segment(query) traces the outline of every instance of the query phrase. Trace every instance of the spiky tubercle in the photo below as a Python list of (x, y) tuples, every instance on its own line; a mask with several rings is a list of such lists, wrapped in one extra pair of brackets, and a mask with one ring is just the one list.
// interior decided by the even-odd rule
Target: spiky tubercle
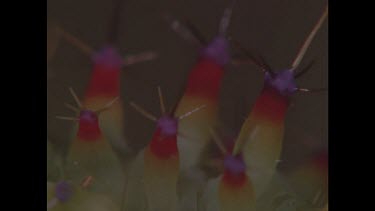
[(210, 134), (209, 129), (217, 123), (218, 117), (218, 103), (224, 70), (223, 67), (228, 61), (229, 56), (227, 49), (228, 45), (225, 39), (218, 37), (211, 42), (206, 48), (202, 49), (200, 56), (197, 63), (190, 72), (184, 93), (176, 109), (175, 115), (180, 116), (192, 110), (198, 105), (205, 105), (204, 110), (200, 111), (199, 115), (192, 116), (180, 122), (178, 129), (179, 133), (177, 141), (178, 147), (180, 154), (180, 165), (181, 175), (179, 179), (179, 194), (179, 198), (180, 202), (179, 206), (183, 209), (193, 209), (196, 204), (197, 197), (196, 195), (202, 187), (200, 184), (204, 179), (199, 172), (195, 172), (200, 155), (210, 138)]
[[(90, 189), (94, 190), (100, 193), (109, 194), (119, 203), (121, 191), (119, 185), (124, 181), (121, 163), (113, 151), (111, 146), (100, 130), (99, 125), (98, 117), (96, 113), (88, 109), (82, 111), (80, 113), (76, 138), (72, 142), (67, 157), (67, 161), (65, 165), (68, 178), (72, 180), (75, 184), (79, 184), (84, 177), (91, 176), (97, 181)], [(89, 107), (86, 104), (85, 107)]]
[(177, 133), (178, 119), (168, 116), (163, 116), (157, 120), (157, 128), (153, 136), (151, 141), (144, 151), (144, 179), (146, 195), (150, 210), (176, 210), (177, 206), (177, 196), (176, 189), (179, 170), (179, 155), (177, 145)]

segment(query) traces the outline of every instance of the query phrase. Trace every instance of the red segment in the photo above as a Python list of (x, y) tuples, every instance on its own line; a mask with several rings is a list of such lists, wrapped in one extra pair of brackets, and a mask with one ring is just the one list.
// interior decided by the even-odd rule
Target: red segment
[(284, 121), (285, 116), (287, 109), (289, 105), (289, 98), (280, 94), (277, 90), (271, 87), (264, 87), (260, 95), (257, 99), (256, 101), (252, 112), (258, 117), (264, 119), (270, 120), (276, 122), (280, 122)]
[(223, 70), (222, 66), (216, 63), (212, 60), (205, 58), (201, 58), (193, 69), (189, 75), (186, 90), (186, 95), (197, 95), (216, 100), (219, 96), (219, 93), (223, 75)]
[(107, 97), (114, 97), (119, 96), (120, 84), (120, 74), (121, 70), (117, 67), (111, 67), (107, 65), (97, 64), (95, 64), (94, 67), (91, 80), (90, 81), (86, 94), (87, 98), (91, 97), (95, 97), (103, 95)]
[(78, 139), (89, 142), (93, 142), (99, 140), (101, 135), (101, 132), (97, 121), (96, 123), (82, 122), (80, 120), (78, 132), (77, 136), (80, 138)]
[(243, 172), (238, 174), (234, 174), (228, 170), (224, 170), (224, 174), (222, 178), (222, 182), (227, 186), (234, 188), (237, 188), (242, 187), (246, 184), (248, 179), (246, 173), (247, 172)]
[(159, 127), (154, 134), (152, 139), (150, 143), (150, 149), (153, 154), (158, 157), (164, 159), (169, 159), (169, 158), (174, 156), (178, 156), (177, 137), (176, 135), (168, 136), (163, 135), (161, 134), (161, 130)]
[(99, 127), (98, 118), (96, 113), (92, 111), (88, 110), (82, 110), (80, 114), (79, 123), (79, 127), (77, 136), (78, 136), (80, 140), (91, 142), (99, 140), (99, 139), (101, 135), (101, 131)]

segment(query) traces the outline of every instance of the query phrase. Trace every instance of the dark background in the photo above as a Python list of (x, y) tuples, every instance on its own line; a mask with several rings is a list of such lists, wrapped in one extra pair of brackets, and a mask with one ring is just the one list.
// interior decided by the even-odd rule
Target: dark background
[[(168, 13), (180, 19), (187, 18), (197, 25), (204, 35), (211, 39), (216, 33), (221, 16), (230, 1), (218, 0), (125, 0), (121, 15), (121, 27), (119, 31), (118, 48), (123, 55), (135, 54), (147, 50), (153, 50), (159, 52), (159, 58), (153, 61), (132, 66), (122, 76), (122, 96), (126, 103), (133, 100), (156, 115), (160, 113), (156, 86), (161, 85), (168, 106), (172, 106), (180, 97), (180, 90), (189, 70), (194, 64), (197, 54), (196, 48), (171, 31), (168, 25), (162, 18), (162, 13)], [(273, 69), (289, 68), (293, 60), (304, 40), (322, 13), (327, 2), (322, 0), (238, 0), (233, 12), (233, 16), (229, 30), (229, 35), (242, 43), (245, 47), (262, 54)], [(72, 123), (55, 119), (55, 115), (72, 116), (72, 112), (64, 107), (63, 102), (75, 103), (67, 90), (71, 85), (82, 98), (91, 72), (90, 60), (78, 50), (67, 42), (61, 41), (48, 65), (47, 111), (48, 121), (48, 138), (58, 144), (66, 144), (70, 127)], [(309, 156), (311, 152), (327, 148), (328, 144), (328, 93), (316, 93), (314, 94), (297, 94), (293, 99), (294, 106), (290, 108), (286, 122), (286, 132), (282, 162), (284, 166), (303, 160)], [(107, 38), (109, 22), (114, 1), (94, 0), (47, 0), (47, 27), (58, 25), (96, 49), (102, 48)], [(227, 128), (237, 130), (243, 121), (240, 116), (246, 117), (262, 86), (262, 74), (253, 66), (242, 66), (238, 67), (228, 66), (222, 88), (221, 119)], [(301, 66), (307, 65), (311, 60), (316, 61), (310, 71), (298, 80), (299, 86), (307, 88), (319, 88), (328, 86), (328, 25), (326, 20), (306, 54)], [(128, 138), (140, 148), (146, 144), (152, 135), (154, 124), (141, 116), (125, 104), (126, 127), (124, 129)], [(53, 36), (49, 36), (47, 42), (51, 46), (54, 42)]]

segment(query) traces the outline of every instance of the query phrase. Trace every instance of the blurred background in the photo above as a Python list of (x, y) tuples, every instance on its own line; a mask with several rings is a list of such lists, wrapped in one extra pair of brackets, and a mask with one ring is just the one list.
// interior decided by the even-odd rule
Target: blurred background
[[(188, 19), (198, 27), (207, 38), (211, 38), (217, 33), (219, 22), (224, 10), (229, 4), (229, 0), (125, 0), (120, 19), (121, 24), (117, 46), (119, 50), (124, 56), (152, 50), (158, 53), (159, 57), (153, 61), (136, 64), (122, 73), (122, 97), (124, 101), (126, 124), (124, 130), (129, 140), (139, 149), (143, 148), (150, 139), (154, 129), (154, 123), (142, 117), (125, 103), (134, 101), (156, 115), (160, 112), (156, 86), (161, 85), (167, 106), (171, 106), (180, 99), (182, 86), (197, 57), (197, 48), (184, 40), (172, 31), (168, 23), (161, 17), (164, 13), (180, 19)], [(57, 41), (52, 30), (48, 30), (57, 25), (85, 42), (95, 49), (99, 49), (106, 44), (113, 5), (113, 1), (107, 0), (48, 0), (47, 14), (48, 56), (47, 73), (48, 139), (58, 147), (63, 147), (68, 140), (70, 129), (73, 123), (56, 119), (56, 115), (70, 116), (74, 114), (64, 106), (64, 102), (75, 104), (68, 90), (70, 86), (82, 97), (91, 73), (91, 59), (64, 40)], [(229, 36), (239, 41), (255, 54), (261, 54), (273, 69), (280, 70), (290, 66), (300, 47), (322, 13), (328, 1), (322, 0), (237, 0), (229, 30)], [(286, 121), (286, 130), (282, 158), (279, 166), (282, 171), (308, 160), (314, 153), (328, 149), (328, 92), (310, 94), (297, 94), (293, 99), (293, 104), (289, 110)], [(255, 66), (247, 65), (238, 66), (228, 65), (222, 89), (220, 118), (224, 126), (230, 130), (237, 131), (248, 114), (262, 86), (262, 74)], [(328, 25), (326, 20), (308, 50), (301, 65), (302, 67), (314, 60), (311, 70), (298, 80), (298, 86), (306, 88), (317, 88), (328, 87)]]

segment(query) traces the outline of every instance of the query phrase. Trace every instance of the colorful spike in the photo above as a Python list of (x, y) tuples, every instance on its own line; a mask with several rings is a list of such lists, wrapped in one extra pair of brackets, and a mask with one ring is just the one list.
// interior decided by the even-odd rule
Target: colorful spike
[(156, 129), (150, 142), (142, 153), (144, 155), (138, 158), (143, 161), (143, 177), (145, 193), (149, 210), (159, 211), (163, 210), (168, 211), (175, 211), (177, 208), (177, 195), (176, 191), (179, 172), (179, 151), (177, 144), (178, 125), (180, 120), (187, 121), (184, 119), (205, 106), (201, 106), (177, 117), (175, 117), (173, 113), (167, 113), (166, 110), (162, 93), (160, 87), (158, 87), (159, 99), (161, 110), (161, 117), (157, 119), (157, 118), (133, 102), (129, 103), (133, 108), (145, 117), (155, 122), (156, 122)]
[(233, 143), (231, 147), (225, 147), (219, 136), (212, 130), (211, 131), (212, 137), (222, 154), (221, 160), (223, 168), (221, 175), (217, 179), (212, 179), (208, 183), (204, 197), (206, 201), (206, 210), (209, 211), (249, 211), (255, 210), (255, 196), (251, 180), (246, 171), (247, 168), (244, 160), (242, 154), (232, 155)]
[(103, 135), (99, 126), (99, 116), (110, 110), (111, 106), (119, 99), (117, 97), (109, 102), (107, 102), (99, 108), (95, 109), (89, 109), (87, 104), (81, 102), (72, 88), (70, 88), (70, 92), (75, 100), (78, 107), (73, 106), (69, 104), (64, 104), (69, 108), (78, 113), (78, 117), (57, 117), (66, 120), (74, 121), (77, 123), (78, 127), (76, 131), (76, 136), (72, 142), (67, 156), (67, 160), (65, 164), (68, 178), (72, 180), (74, 184), (78, 184), (82, 178), (91, 175), (95, 178), (96, 182), (90, 189), (113, 196), (115, 202), (119, 203), (121, 199), (122, 191), (124, 180), (123, 166), (113, 150), (110, 144)]
[[(114, 4), (114, 9), (113, 16), (109, 23), (109, 33), (107, 43), (102, 49), (96, 52), (94, 49), (71, 34), (60, 28), (57, 29), (59, 35), (82, 51), (86, 55), (92, 58), (93, 68), (88, 86), (85, 93), (84, 103), (88, 107), (94, 110), (101, 109), (104, 104), (112, 100), (116, 97), (120, 97), (120, 76), (123, 68), (137, 63), (151, 60), (155, 58), (156, 54), (152, 52), (146, 52), (136, 55), (131, 55), (123, 58), (114, 46), (118, 35), (119, 19), (121, 13), (121, 9), (124, 2), (123, 0), (116, 0)], [(99, 122), (100, 128), (113, 147), (119, 152), (125, 163), (129, 163), (129, 154), (132, 154), (124, 134), (124, 124), (122, 99), (120, 99), (114, 102), (109, 110), (99, 117)]]
[[(196, 105), (206, 105), (206, 108), (198, 115), (193, 116), (187, 120), (180, 123), (178, 129), (181, 134), (188, 134), (188, 136), (179, 135), (177, 139), (178, 147), (180, 151), (180, 163), (181, 175), (179, 182), (180, 203), (180, 209), (184, 210), (197, 210), (196, 194), (202, 187), (201, 183), (203, 179), (200, 172), (196, 172), (196, 167), (200, 154), (210, 138), (209, 128), (218, 123), (218, 104), (220, 92), (224, 71), (224, 66), (229, 63), (230, 59), (229, 50), (229, 44), (225, 36), (231, 15), (231, 13), (235, 0), (231, 6), (226, 9), (220, 24), (219, 33), (209, 44), (200, 43), (204, 45), (201, 51), (197, 63), (192, 69), (188, 77), (184, 93), (176, 108), (176, 115), (180, 116), (194, 109)], [(181, 26), (173, 22), (173, 26), (175, 30), (181, 29)]]
[[(257, 65), (265, 72), (264, 87), (260, 95), (257, 99), (249, 116), (243, 125), (234, 150), (235, 155), (239, 153), (242, 148), (244, 157), (249, 167), (249, 173), (254, 184), (255, 191), (258, 197), (263, 192), (274, 174), (277, 163), (280, 157), (282, 146), (282, 142), (284, 135), (284, 123), (286, 112), (290, 102), (290, 97), (298, 90), (294, 76), (294, 71), (298, 66), (303, 55), (311, 42), (313, 37), (322, 24), (328, 13), (328, 6), (318, 23), (308, 37), (293, 63), (292, 68), (282, 71), (276, 73), (269, 69), (265, 69), (266, 65)], [(260, 63), (251, 58), (256, 64)]]

